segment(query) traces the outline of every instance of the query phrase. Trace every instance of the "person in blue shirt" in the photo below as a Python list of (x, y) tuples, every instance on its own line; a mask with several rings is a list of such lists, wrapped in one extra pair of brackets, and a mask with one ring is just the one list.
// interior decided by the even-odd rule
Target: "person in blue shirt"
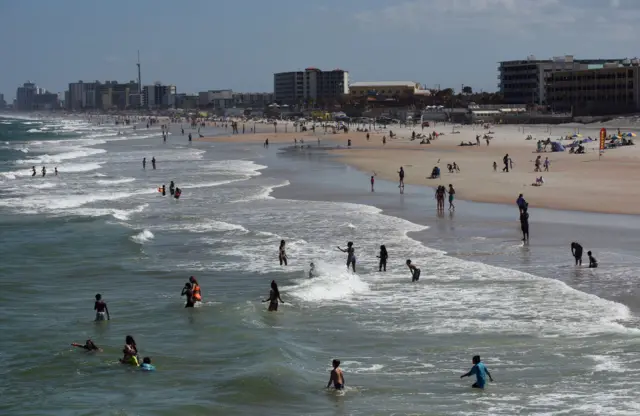
[(143, 363), (140, 365), (140, 369), (143, 371), (155, 371), (155, 366), (151, 364), (151, 360), (148, 356), (143, 359)]
[(469, 372), (465, 374), (460, 377), (461, 378), (467, 377), (476, 374), (476, 382), (471, 386), (474, 388), (484, 389), (486, 382), (486, 375), (493, 382), (492, 376), (488, 370), (481, 361), (480, 357), (481, 356), (477, 355), (473, 357), (472, 361), (474, 365)]

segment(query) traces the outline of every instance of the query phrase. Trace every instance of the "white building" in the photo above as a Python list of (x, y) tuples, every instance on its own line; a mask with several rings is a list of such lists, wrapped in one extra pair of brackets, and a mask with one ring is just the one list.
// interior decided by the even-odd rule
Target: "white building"
[(164, 85), (158, 82), (153, 85), (148, 85), (143, 87), (142, 96), (142, 103), (143, 107), (151, 109), (164, 108), (171, 108), (175, 107), (176, 86), (172, 85)]

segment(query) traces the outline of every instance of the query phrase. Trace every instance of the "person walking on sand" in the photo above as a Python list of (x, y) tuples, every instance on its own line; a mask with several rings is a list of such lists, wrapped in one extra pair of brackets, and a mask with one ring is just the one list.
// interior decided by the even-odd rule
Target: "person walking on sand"
[(544, 171), (547, 172), (549, 171), (550, 163), (549, 159), (547, 158), (549, 157), (545, 157), (545, 160), (543, 166), (544, 164)]
[(509, 156), (510, 155), (506, 154), (505, 155), (503, 158), (503, 163), (504, 165), (503, 172), (509, 172), (509, 166), (508, 159), (509, 161)]
[(398, 188), (404, 189), (404, 181), (405, 173), (403, 168), (401, 165), (399, 172), (398, 170), (399, 178), (399, 184)]
[(375, 180), (373, 174), (370, 179), (371, 188), (371, 192), (374, 192), (374, 186)]
[(540, 169), (541, 163), (541, 157), (542, 156), (538, 155), (535, 160), (534, 165), (535, 167), (534, 172), (541, 172), (541, 167)]
[(449, 184), (449, 188), (448, 192), (449, 196), (449, 211), (453, 211), (455, 210), (455, 206), (453, 202), (455, 197), (455, 191), (452, 185), (453, 184)]
[(496, 172), (497, 172), (497, 162), (494, 161), (493, 164), (493, 171)]
[(446, 191), (446, 189), (443, 185), (439, 185), (436, 190), (435, 195), (435, 197), (437, 201), (437, 211), (443, 211), (444, 209), (444, 203)]

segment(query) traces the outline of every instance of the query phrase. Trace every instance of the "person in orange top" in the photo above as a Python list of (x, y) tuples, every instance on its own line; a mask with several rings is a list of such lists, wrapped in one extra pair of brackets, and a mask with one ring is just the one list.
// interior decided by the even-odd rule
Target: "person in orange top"
[(193, 300), (194, 302), (198, 301), (202, 301), (201, 289), (199, 285), (199, 284), (194, 276), (190, 276), (189, 280), (192, 285)]

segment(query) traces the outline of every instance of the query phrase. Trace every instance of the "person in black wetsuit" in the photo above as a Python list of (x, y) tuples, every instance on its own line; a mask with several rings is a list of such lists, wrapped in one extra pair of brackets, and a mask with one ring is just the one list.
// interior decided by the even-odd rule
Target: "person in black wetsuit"
[(598, 263), (596, 259), (592, 256), (592, 252), (590, 251), (588, 251), (589, 264), (589, 268), (596, 268), (598, 267)]
[(155, 157), (152, 157), (151, 164), (152, 162), (152, 167), (155, 171), (156, 167), (156, 162)]
[(346, 249), (342, 249), (338, 246), (337, 248), (341, 251), (348, 254), (347, 259), (347, 269), (351, 266), (354, 273), (356, 272), (356, 261), (355, 250), (353, 246), (353, 242), (348, 242), (347, 247)]
[(146, 169), (146, 157), (144, 157), (142, 163), (143, 169)]
[(384, 270), (386, 273), (386, 267), (387, 263), (388, 255), (385, 245), (381, 245), (380, 248), (380, 252), (379, 256), (376, 256), (380, 259), (379, 262), (379, 270), (380, 272)]
[(173, 196), (174, 195), (175, 185), (173, 181), (170, 182), (169, 191), (171, 196)]
[(412, 263), (410, 259), (406, 259), (406, 263), (409, 268), (412, 275), (412, 282), (415, 282), (419, 280), (421, 270), (418, 268), (413, 264)]
[(520, 216), (521, 229), (523, 234), (523, 238), (522, 241), (527, 242), (529, 239), (529, 215), (527, 211), (528, 211), (526, 205), (522, 208), (522, 210)]
[(575, 259), (575, 265), (577, 266), (582, 264), (582, 259), (583, 247), (579, 244), (575, 242), (571, 242), (571, 252)]
[(43, 177), (46, 176), (46, 168), (47, 167), (43, 166), (41, 172), (42, 170), (42, 175)]
[(194, 303), (192, 287), (191, 283), (187, 282), (183, 288), (182, 291), (181, 296), (186, 296), (187, 300), (186, 301), (185, 308), (194, 307)]

